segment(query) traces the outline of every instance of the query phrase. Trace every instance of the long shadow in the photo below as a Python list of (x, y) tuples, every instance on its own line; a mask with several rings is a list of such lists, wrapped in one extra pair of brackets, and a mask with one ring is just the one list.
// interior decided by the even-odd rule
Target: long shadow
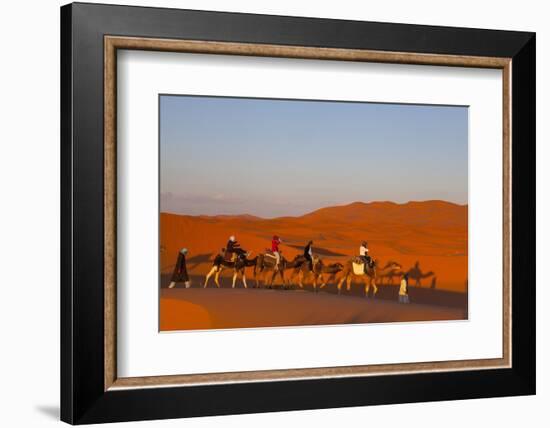
[(402, 275), (407, 274), (408, 276), (408, 282), (409, 286), (422, 287), (428, 286), (431, 289), (436, 289), (437, 285), (437, 279), (435, 271), (423, 271), (420, 267), (420, 262), (416, 260), (415, 265), (408, 269), (409, 270), (395, 272), (382, 276), (378, 282), (381, 285), (393, 285), (400, 282)]
[[(413, 286), (409, 286), (409, 294), (411, 303), (414, 303), (463, 309), (467, 315), (468, 303), (468, 293), (455, 292), (439, 289), (433, 289), (426, 287), (420, 288)], [(379, 285), (377, 294), (375, 299), (387, 301), (397, 301), (399, 289), (399, 285)], [(364, 284), (353, 283), (349, 292), (345, 291), (345, 284), (343, 288), (342, 295), (353, 296), (364, 299)], [(191, 288), (202, 288), (202, 284), (204, 280), (204, 276), (196, 275), (191, 275)], [(337, 288), (335, 283), (330, 283), (325, 286), (318, 294), (328, 293), (329, 294), (337, 294)], [(287, 290), (283, 290), (282, 286), (278, 280), (274, 288), (280, 290), (281, 293), (292, 293), (300, 289), (295, 283)], [(224, 276), (220, 276), (220, 283), (222, 288), (231, 288), (231, 278)], [(166, 288), (170, 281), (171, 274), (165, 274), (161, 276), (161, 287)], [(313, 287), (309, 282), (304, 285), (304, 291), (313, 293)], [(249, 287), (253, 286), (254, 282), (251, 277), (247, 276)], [(236, 288), (244, 288), (240, 279), (236, 283)], [(215, 284), (211, 281), (209, 288), (216, 288)], [(184, 284), (177, 284), (176, 288), (181, 288)]]
[[(334, 252), (330, 250), (314, 246), (314, 253), (321, 256), (330, 257), (342, 257), (347, 255), (345, 254)], [(287, 246), (303, 251), (305, 247), (298, 245), (294, 245), (288, 244)]]
[[(190, 257), (186, 259), (187, 267), (190, 270), (198, 267), (201, 263), (205, 263), (211, 261), (214, 253), (203, 253), (205, 254), (200, 254), (196, 256)], [(162, 271), (165, 272), (169, 270), (173, 270), (175, 263), (177, 259), (177, 254), (174, 259), (174, 263), (170, 265), (162, 267)]]
[(203, 253), (205, 254), (200, 254), (186, 259), (187, 265), (190, 270), (195, 268), (199, 266), (197, 265), (211, 261), (214, 253)]
[(416, 261), (414, 266), (407, 271), (406, 272), (409, 278), (409, 285), (413, 285), (418, 287), (422, 287), (422, 279), (432, 278), (432, 287), (435, 289), (435, 283), (433, 279), (435, 279), (435, 272), (431, 271), (423, 272), (420, 267), (420, 262)]

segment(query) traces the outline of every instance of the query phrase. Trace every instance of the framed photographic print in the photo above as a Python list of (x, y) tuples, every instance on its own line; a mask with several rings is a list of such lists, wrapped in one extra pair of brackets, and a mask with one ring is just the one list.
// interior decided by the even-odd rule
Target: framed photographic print
[(62, 420), (75, 424), (530, 394), (535, 394), (535, 35), (531, 33), (75, 3), (61, 8), (62, 243), (61, 352)]

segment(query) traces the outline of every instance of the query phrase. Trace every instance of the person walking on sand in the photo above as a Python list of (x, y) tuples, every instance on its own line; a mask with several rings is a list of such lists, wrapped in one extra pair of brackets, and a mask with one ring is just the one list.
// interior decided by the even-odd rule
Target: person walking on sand
[(408, 288), (408, 274), (404, 274), (401, 279), (399, 293), (398, 298), (398, 302), (407, 304), (411, 302), (409, 301)]
[(275, 269), (278, 269), (280, 262), (280, 257), (279, 246), (282, 242), (282, 240), (276, 235), (274, 235), (272, 239), (271, 248), (271, 250), (276, 259), (276, 262)]
[(182, 248), (178, 254), (177, 261), (172, 276), (171, 281), (168, 288), (174, 288), (177, 282), (184, 282), (185, 288), (189, 288), (190, 286), (189, 276), (188, 275), (186, 265), (186, 259), (185, 257), (188, 252), (187, 248)]
[(313, 271), (313, 253), (312, 248), (313, 242), (314, 241), (310, 240), (304, 249), (304, 254), (303, 254), (307, 261), (309, 266), (310, 270)]

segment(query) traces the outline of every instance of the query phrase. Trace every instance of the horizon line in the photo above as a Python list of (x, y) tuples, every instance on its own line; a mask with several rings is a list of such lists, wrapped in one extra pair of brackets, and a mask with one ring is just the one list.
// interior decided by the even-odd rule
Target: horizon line
[(288, 215), (272, 217), (264, 217), (248, 213), (234, 214), (223, 213), (217, 214), (187, 214), (179, 212), (164, 211), (160, 210), (159, 213), (178, 215), (193, 217), (204, 217), (208, 218), (225, 217), (250, 217), (262, 220), (271, 220), (285, 218), (299, 218), (316, 212), (323, 209), (332, 208), (341, 208), (350, 206), (356, 204), (370, 205), (373, 204), (388, 204), (402, 206), (414, 203), (429, 203), (440, 202), (459, 207), (467, 207), (468, 203), (463, 204), (441, 199), (427, 199), (425, 200), (411, 200), (401, 203), (388, 200), (374, 200), (366, 202), (364, 201), (353, 201), (353, 202), (336, 205), (323, 206), (312, 210), (300, 215)]

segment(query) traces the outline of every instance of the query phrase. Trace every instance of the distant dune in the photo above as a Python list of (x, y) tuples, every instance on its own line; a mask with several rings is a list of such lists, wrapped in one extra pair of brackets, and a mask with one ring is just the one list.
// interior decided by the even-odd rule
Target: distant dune
[(467, 291), (468, 261), (468, 207), (443, 201), (425, 201), (397, 204), (392, 202), (352, 203), (347, 205), (322, 208), (299, 217), (285, 217), (265, 219), (248, 215), (191, 216), (166, 213), (160, 214), (160, 230), (161, 272), (166, 273), (172, 270), (180, 247), (189, 248), (188, 264), (192, 275), (203, 275), (211, 264), (210, 260), (226, 243), (229, 235), (235, 235), (242, 246), (255, 255), (269, 247), (272, 235), (277, 234), (283, 239), (282, 251), (286, 258), (293, 258), (311, 238), (314, 242), (314, 249), (319, 249), (318, 254), (327, 261), (344, 261), (357, 253), (361, 240), (368, 240), (371, 254), (383, 263), (389, 260), (398, 261), (406, 271), (418, 262), (421, 273), (433, 273), (422, 280), (422, 286), (463, 292)]

